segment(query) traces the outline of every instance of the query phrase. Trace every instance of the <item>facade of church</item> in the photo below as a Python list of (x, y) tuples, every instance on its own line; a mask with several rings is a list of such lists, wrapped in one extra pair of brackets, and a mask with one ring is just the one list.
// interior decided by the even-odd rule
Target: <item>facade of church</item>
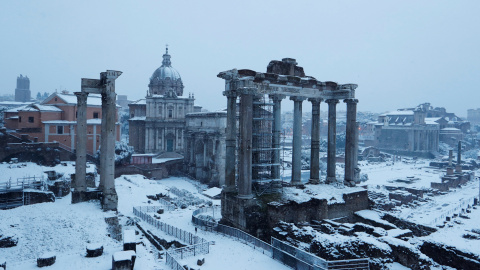
[(149, 88), (145, 99), (129, 104), (130, 117), (129, 122), (129, 141), (137, 153), (159, 153), (172, 152), (183, 154), (184, 150), (184, 140), (186, 124), (186, 114), (194, 112), (194, 99), (193, 95), (183, 96), (184, 86), (180, 75), (171, 65), (170, 55), (168, 55), (168, 47), (163, 57), (162, 66), (156, 69), (150, 79)]

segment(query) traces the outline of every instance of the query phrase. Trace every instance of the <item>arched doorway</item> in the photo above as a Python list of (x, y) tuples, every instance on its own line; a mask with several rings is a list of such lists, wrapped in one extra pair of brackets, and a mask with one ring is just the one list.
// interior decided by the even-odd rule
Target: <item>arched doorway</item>
[(172, 133), (168, 133), (165, 138), (165, 145), (166, 149), (164, 149), (168, 152), (173, 152), (175, 149), (175, 135)]

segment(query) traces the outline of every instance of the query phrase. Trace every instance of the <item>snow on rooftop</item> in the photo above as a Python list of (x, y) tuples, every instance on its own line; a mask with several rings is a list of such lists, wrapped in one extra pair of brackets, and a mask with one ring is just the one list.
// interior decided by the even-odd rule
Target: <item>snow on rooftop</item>
[(136, 121), (145, 121), (146, 120), (146, 116), (141, 116), (143, 117), (134, 117), (129, 119), (129, 120)]
[(444, 128), (440, 130), (442, 131), (462, 131), (460, 129), (456, 128), (448, 127), (450, 128)]
[(217, 187), (213, 187), (213, 188), (208, 189), (203, 192), (203, 194), (207, 196), (208, 197), (212, 198), (221, 194), (222, 189), (221, 189)]
[(130, 104), (145, 105), (146, 105), (146, 99), (140, 99), (136, 101), (134, 101), (131, 103)]
[(414, 115), (414, 112), (410, 110), (405, 110), (403, 111), (393, 111), (382, 114), (379, 116), (391, 116), (408, 115)]
[[(57, 120), (51, 120), (47, 121), (42, 121), (42, 123), (47, 124), (65, 124), (63, 125), (72, 124), (77, 124), (77, 121), (58, 120)], [(87, 120), (87, 124), (94, 125), (100, 125), (101, 123), (101, 119), (99, 118), (97, 119), (89, 119)]]
[[(101, 95), (95, 94), (89, 94), (87, 98), (87, 105), (96, 106), (101, 106), (102, 101), (101, 99)], [(77, 104), (77, 99), (76, 95), (72, 94), (68, 94), (59, 93), (55, 94), (62, 99), (68, 104)]]

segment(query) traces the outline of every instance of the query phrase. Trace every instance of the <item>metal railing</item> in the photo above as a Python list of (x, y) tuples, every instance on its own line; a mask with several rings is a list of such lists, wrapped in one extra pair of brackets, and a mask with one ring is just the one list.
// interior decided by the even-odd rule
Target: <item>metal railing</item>
[(197, 217), (199, 214), (211, 211), (214, 211), (220, 207), (206, 207), (195, 210), (192, 215), (192, 222), (196, 225), (209, 228), (213, 231), (237, 238), (239, 240), (243, 241), (245, 244), (252, 245), (254, 249), (262, 250), (264, 254), (266, 253), (274, 259), (292, 268), (300, 270), (316, 270), (339, 269), (369, 269), (369, 258), (364, 258), (358, 259), (330, 261), (323, 259), (305, 251), (299, 249), (272, 237), (271, 245), (255, 237), (236, 228), (231, 227), (202, 219)]
[(208, 254), (209, 252), (209, 248), (210, 242), (203, 242), (203, 243), (192, 245), (187, 246), (168, 251), (171, 256), (176, 259), (183, 259), (187, 257), (195, 256), (201, 254)]
[(185, 270), (181, 264), (170, 255), (168, 251), (166, 253), (166, 265), (172, 269), (175, 270)]
[(189, 244), (189, 246), (187, 246), (169, 251), (166, 251), (166, 265), (175, 270), (185, 270), (177, 260), (185, 257), (194, 256), (201, 254), (209, 254), (209, 245), (213, 243), (208, 241), (200, 237), (196, 236), (191, 233), (160, 221), (148, 214), (148, 212), (156, 212), (161, 209), (165, 208), (162, 206), (141, 206), (133, 208), (134, 214), (143, 220), (156, 228)]
[(160, 206), (144, 206), (142, 207), (134, 207), (133, 211), (136, 216), (140, 217), (140, 218), (156, 228), (162, 231), (168, 235), (175, 237), (191, 245), (207, 242), (206, 240), (191, 233), (183, 230), (176, 227), (160, 221), (146, 213), (149, 212), (155, 212), (160, 209), (164, 209)]
[(272, 254), (272, 246), (269, 244), (241, 230), (214, 222), (210, 221), (203, 220), (195, 216), (199, 214), (204, 213), (210, 211), (220, 211), (220, 207), (207, 207), (198, 209), (193, 212), (192, 217), (192, 223), (199, 226), (206, 227), (212, 230), (222, 234), (230, 236), (242, 241), (246, 244), (252, 245), (254, 249), (260, 249), (264, 253)]
[[(272, 246), (274, 251), (273, 253), (274, 259), (281, 261), (285, 264), (290, 266), (296, 269), (321, 270), (334, 269), (354, 269), (358, 270), (369, 269), (369, 262), (368, 258), (329, 261), (321, 258), (292, 246), (287, 243), (272, 237)], [(292, 257), (296, 259), (294, 261)]]

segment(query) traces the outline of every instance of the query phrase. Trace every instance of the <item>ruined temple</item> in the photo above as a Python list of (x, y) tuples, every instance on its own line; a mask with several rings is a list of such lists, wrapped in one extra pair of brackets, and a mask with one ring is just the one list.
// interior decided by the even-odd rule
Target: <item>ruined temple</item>
[[(257, 228), (261, 231), (263, 226), (269, 226), (280, 220), (296, 223), (327, 218), (350, 217), (354, 212), (369, 207), (366, 190), (351, 188), (342, 191), (344, 203), (330, 207), (325, 199), (313, 198), (307, 202), (289, 204), (282, 202), (286, 193), (280, 192), (282, 187), (303, 189), (307, 184), (313, 188), (322, 183), (332, 186), (354, 186), (359, 173), (357, 163), (358, 141), (358, 124), (356, 120), (356, 107), (358, 101), (355, 97), (356, 84), (340, 84), (330, 81), (322, 82), (311, 76), (305, 76), (303, 68), (298, 66), (296, 60), (291, 58), (285, 58), (280, 61), (270, 61), (266, 73), (245, 69), (236, 69), (220, 72), (217, 76), (225, 80), (225, 89), (223, 93), (227, 98), (225, 184), (222, 194), (222, 220), (226, 223), (258, 235)], [(293, 122), (292, 166), (291, 181), (286, 184), (280, 177), (281, 158), (280, 160), (281, 103), (287, 96), (294, 103)], [(345, 161), (344, 178), (338, 179), (336, 172), (336, 106), (342, 99), (347, 106)], [(307, 100), (312, 104), (310, 160), (310, 179), (301, 179), (302, 127), (302, 103)], [(319, 167), (320, 129), (320, 105), (323, 100), (328, 104), (328, 129), (327, 176), (321, 180)], [(267, 193), (279, 193), (283, 199), (271, 202), (264, 207), (258, 198)]]

